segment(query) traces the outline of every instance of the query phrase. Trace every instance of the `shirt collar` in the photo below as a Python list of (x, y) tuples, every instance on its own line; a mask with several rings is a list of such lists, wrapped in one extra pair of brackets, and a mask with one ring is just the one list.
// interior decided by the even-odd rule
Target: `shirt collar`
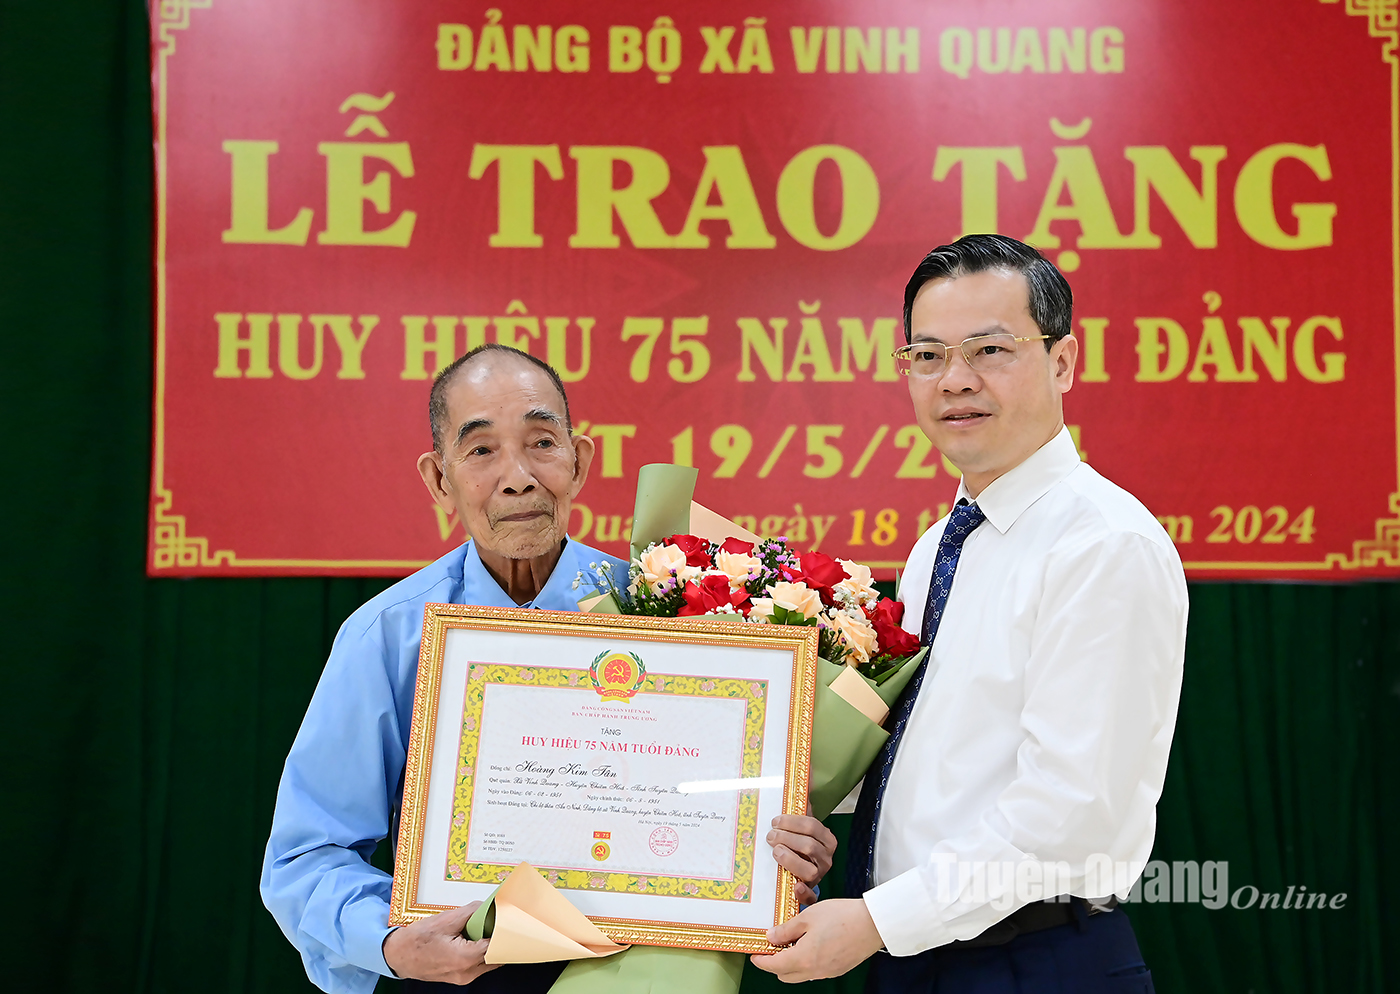
[(518, 606), (485, 567), (473, 540), (469, 541), (463, 564), (463, 604), (510, 608), (534, 608), (546, 610), (574, 611), (578, 609), (578, 596), (572, 585), (580, 569), (587, 564), (580, 562), (580, 557), (586, 554), (584, 547), (566, 538), (561, 555), (545, 584), (533, 600)]
[[(1054, 437), (1022, 462), (989, 484), (974, 501), (989, 521), (1000, 533), (1006, 533), (1023, 512), (1077, 467), (1081, 461), (1073, 439), (1067, 427), (1063, 426)], [(965, 483), (960, 482), (955, 500), (974, 500), (967, 491)]]

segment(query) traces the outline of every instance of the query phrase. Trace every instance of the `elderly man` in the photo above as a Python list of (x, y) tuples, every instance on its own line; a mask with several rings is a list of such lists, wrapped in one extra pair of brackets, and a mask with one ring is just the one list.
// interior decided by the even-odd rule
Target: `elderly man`
[(865, 778), (851, 830), (847, 900), (822, 901), (768, 934), (773, 943), (793, 947), (754, 962), (790, 981), (839, 975), (874, 954), (867, 992), (1150, 992), (1153, 986), (1127, 918), (1116, 906), (1149, 856), (1177, 709), (1184, 655), (1187, 597), (1181, 562), (1163, 528), (1137, 500), (1083, 463), (1063, 422), (1062, 397), (1072, 387), (1079, 346), (1071, 332), (1071, 292), (1062, 275), (1033, 248), (1001, 235), (971, 235), (932, 251), (917, 267), (904, 292), (907, 345), (897, 352), (922, 431), (962, 473), (954, 509), (914, 545), (902, 586), (906, 627), (932, 649), (892, 714), (888, 744)]
[[(591, 564), (607, 561), (623, 576), (627, 564), (566, 538), (571, 503), (585, 483), (595, 450), (591, 438), (573, 435), (566, 395), (556, 371), (536, 358), (499, 345), (485, 345), (466, 354), (437, 376), (428, 403), (434, 448), (418, 458), (418, 469), (432, 497), (444, 511), (456, 513), (471, 537), (467, 543), (365, 603), (343, 624), (284, 769), (260, 883), (264, 902), (300, 953), (311, 981), (332, 994), (369, 994), (381, 974), (405, 978), (405, 989), (421, 991), (470, 983), (473, 994), (495, 990), (521, 994), (549, 989), (563, 964), (507, 967), (495, 972), (484, 964), (485, 941), (470, 942), (461, 933), (475, 903), (392, 930), (387, 924), (391, 879), (368, 859), (390, 830), (402, 792), (425, 602), (572, 610), (587, 592), (573, 589), (574, 578)], [(776, 860), (811, 885), (830, 868), (834, 839), (815, 819), (781, 816), (769, 836)], [(798, 895), (812, 898), (804, 884)]]

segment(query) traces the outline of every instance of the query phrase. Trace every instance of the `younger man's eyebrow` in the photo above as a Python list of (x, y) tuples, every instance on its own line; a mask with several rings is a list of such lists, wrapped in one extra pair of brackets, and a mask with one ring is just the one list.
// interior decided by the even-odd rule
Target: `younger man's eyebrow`
[[(1012, 333), (1000, 323), (993, 324), (973, 333), (969, 338), (979, 337), (999, 333)], [(921, 344), (936, 343), (946, 345), (950, 344), (935, 336), (926, 334), (916, 334), (910, 344)]]

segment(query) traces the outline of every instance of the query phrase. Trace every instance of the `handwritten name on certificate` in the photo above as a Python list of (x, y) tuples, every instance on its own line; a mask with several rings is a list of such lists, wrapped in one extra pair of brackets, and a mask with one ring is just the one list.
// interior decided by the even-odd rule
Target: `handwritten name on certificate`
[(735, 781), (757, 778), (761, 770), (767, 681), (649, 673), (642, 658), (632, 653), (602, 652), (588, 670), (492, 663), (469, 664), (445, 870), (446, 880), (495, 883), (523, 859), (546, 872), (551, 883), (562, 888), (747, 901), (751, 892), (758, 791)]

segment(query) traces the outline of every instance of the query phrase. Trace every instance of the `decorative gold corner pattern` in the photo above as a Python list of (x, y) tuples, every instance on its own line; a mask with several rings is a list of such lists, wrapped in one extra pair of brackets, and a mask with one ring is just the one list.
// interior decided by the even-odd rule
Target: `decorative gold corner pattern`
[(159, 16), (158, 29), (158, 38), (163, 47), (159, 50), (161, 55), (171, 55), (175, 53), (176, 41), (173, 31), (189, 29), (192, 9), (210, 9), (214, 0), (160, 0), (158, 7)]
[(1392, 493), (1389, 499), (1390, 509), (1397, 517), (1379, 519), (1375, 526), (1375, 538), (1371, 540), (1356, 540), (1350, 560), (1338, 554), (1334, 560), (1344, 569), (1350, 569), (1400, 566), (1400, 493)]
[[(1383, 40), (1382, 59), (1387, 63), (1396, 64), (1397, 30), (1400, 26), (1400, 15), (1397, 10), (1400, 0), (1345, 0), (1345, 12), (1352, 16), (1362, 16), (1367, 18), (1369, 36)], [(1336, 4), (1341, 0), (1319, 0), (1326, 4)]]
[(152, 564), (155, 569), (206, 567), (234, 564), (236, 554), (231, 550), (220, 550), (210, 554), (207, 538), (186, 535), (186, 516), (168, 513), (174, 497), (169, 490), (161, 490), (159, 501), (154, 507), (153, 518), (153, 541)]

